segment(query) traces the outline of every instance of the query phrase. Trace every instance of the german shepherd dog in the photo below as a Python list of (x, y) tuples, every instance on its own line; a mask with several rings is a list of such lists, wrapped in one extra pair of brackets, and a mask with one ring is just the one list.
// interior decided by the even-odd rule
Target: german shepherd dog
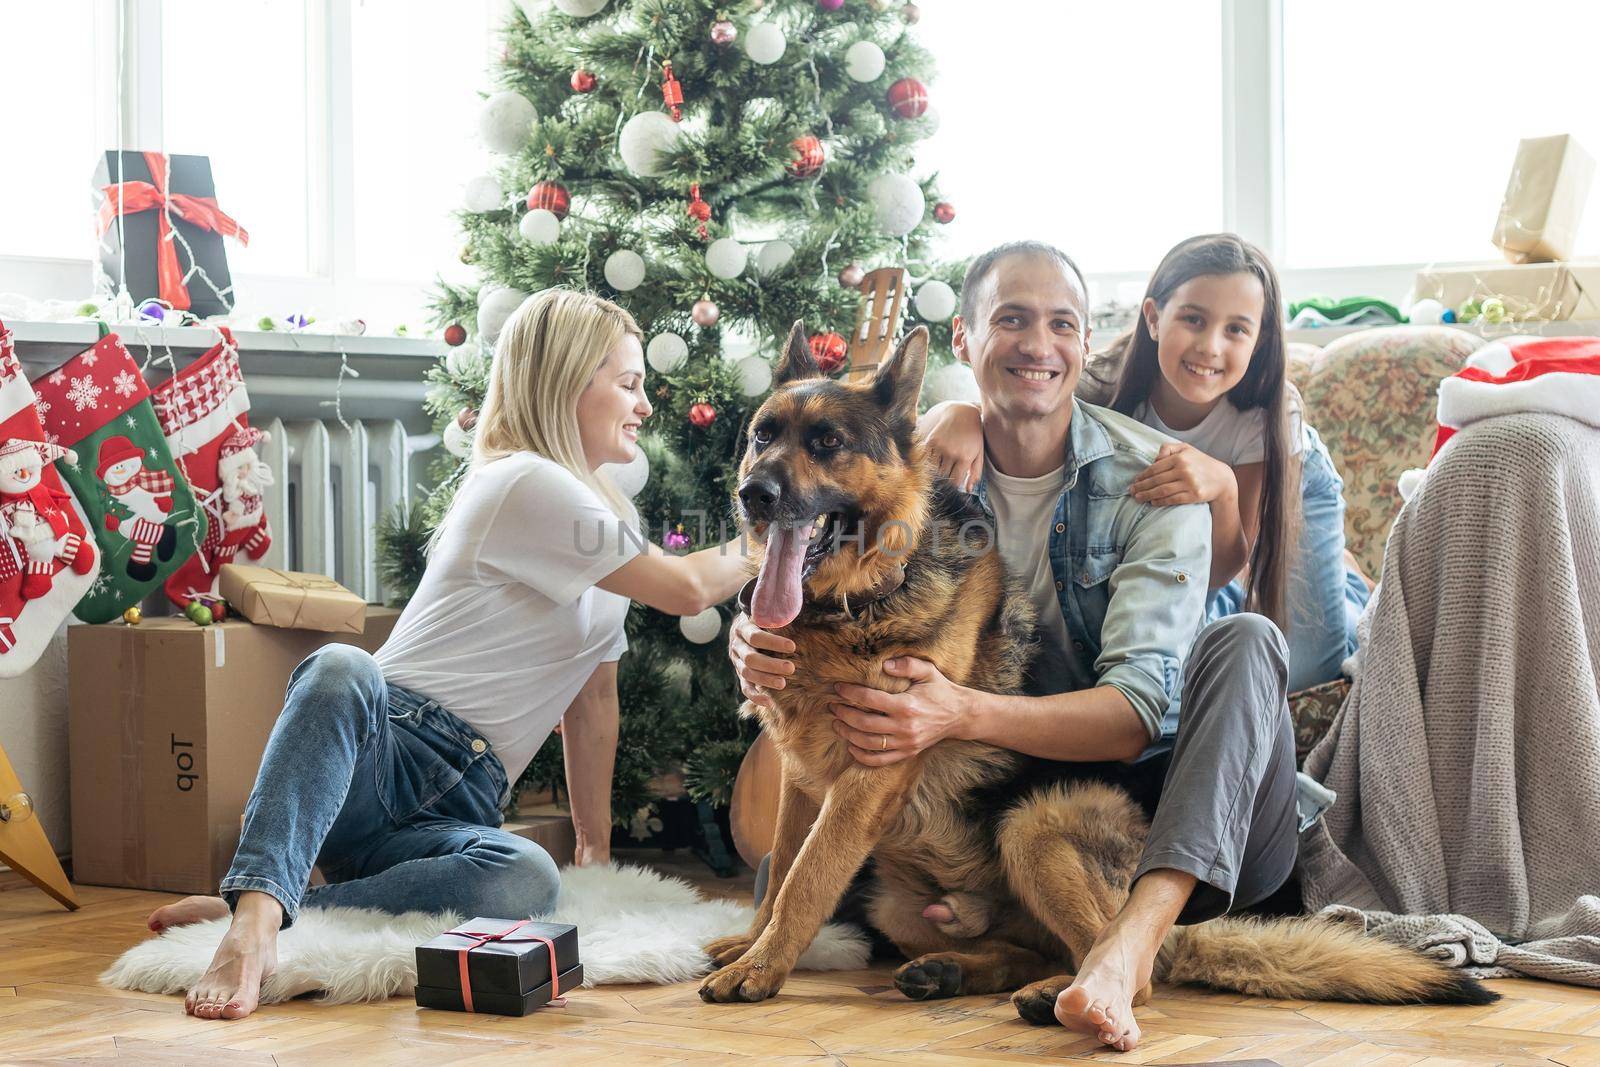
[[(1010, 991), (1023, 1019), (1053, 1023), (1054, 1000), (1103, 928), (1125, 902), (1148, 828), (1143, 811), (1126, 790), (1058, 765), (1054, 781), (1036, 762), (984, 743), (948, 739), (907, 760), (877, 768), (857, 764), (830, 726), (834, 684), (847, 682), (902, 692), (910, 684), (882, 673), (884, 659), (904, 655), (926, 658), (957, 684), (998, 692), (1019, 692), (1032, 646), (1033, 618), (1028, 598), (1005, 573), (976, 502), (933, 474), (913, 433), (928, 344), (926, 329), (913, 330), (867, 383), (842, 383), (822, 376), (796, 322), (775, 375), (776, 389), (752, 417), (735, 508), (754, 539), (758, 571), (749, 607), (752, 620), (795, 641), (799, 669), (773, 697), (773, 712), (745, 703), (742, 712), (759, 717), (781, 755), (782, 781), (768, 887), (749, 932), (705, 946), (718, 967), (699, 989), (707, 1002), (759, 1001), (775, 995), (868, 856), (875, 862), (867, 915), (909, 959), (893, 976), (898, 989), (915, 999)], [(1157, 957), (1156, 978), (1278, 998), (1395, 1003), (1489, 1003), (1497, 997), (1470, 978), (1412, 951), (1322, 922), (1221, 919), (1173, 931)], [(925, 905), (941, 897), (954, 906), (956, 920), (939, 925), (921, 915)]]

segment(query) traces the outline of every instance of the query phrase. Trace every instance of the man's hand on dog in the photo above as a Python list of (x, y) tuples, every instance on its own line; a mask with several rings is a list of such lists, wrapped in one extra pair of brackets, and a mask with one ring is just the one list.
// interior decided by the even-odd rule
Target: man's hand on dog
[(746, 615), (741, 613), (735, 619), (730, 630), (729, 655), (744, 696), (753, 703), (772, 710), (775, 706), (767, 690), (785, 688), (785, 678), (794, 672), (794, 662), (764, 654), (768, 652), (786, 655), (794, 653), (796, 645), (790, 640), (773, 634), (754, 625)]
[(911, 688), (899, 694), (857, 685), (841, 684), (834, 686), (841, 700), (831, 705), (835, 732), (849, 744), (852, 757), (865, 766), (885, 766), (911, 757), (945, 738), (966, 736), (972, 692), (948, 680), (930, 661), (903, 656), (885, 661), (884, 673), (911, 680)]

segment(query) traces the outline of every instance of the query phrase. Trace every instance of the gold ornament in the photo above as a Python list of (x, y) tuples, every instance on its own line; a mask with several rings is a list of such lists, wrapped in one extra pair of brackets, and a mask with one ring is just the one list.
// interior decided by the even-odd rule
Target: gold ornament
[(142, 610), (137, 606), (131, 606), (124, 611), (122, 615), (123, 621), (129, 625), (139, 625), (142, 621)]

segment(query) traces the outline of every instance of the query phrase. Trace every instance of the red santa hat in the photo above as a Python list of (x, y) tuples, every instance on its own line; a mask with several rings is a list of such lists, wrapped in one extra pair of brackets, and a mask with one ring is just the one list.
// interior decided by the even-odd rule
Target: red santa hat
[(106, 439), (100, 447), (97, 477), (103, 482), (110, 467), (129, 458), (137, 458), (143, 461), (144, 452), (126, 436), (116, 435)]
[(65, 457), (69, 463), (77, 463), (77, 454), (72, 450), (50, 442), (29, 440), (25, 438), (11, 438), (0, 444), (0, 460), (27, 452), (31, 452), (37, 455), (46, 463)]
[(270, 435), (254, 427), (244, 426), (238, 428), (223, 441), (218, 453), (219, 462), (234, 456), (248, 449), (252, 449), (259, 443), (270, 440)]
[(1442, 382), (1438, 396), (1438, 431), (1433, 454), (1458, 430), (1474, 422), (1494, 416), (1522, 412), (1549, 412), (1600, 426), (1600, 337), (1511, 337), (1488, 343), (1473, 353), (1462, 370)]

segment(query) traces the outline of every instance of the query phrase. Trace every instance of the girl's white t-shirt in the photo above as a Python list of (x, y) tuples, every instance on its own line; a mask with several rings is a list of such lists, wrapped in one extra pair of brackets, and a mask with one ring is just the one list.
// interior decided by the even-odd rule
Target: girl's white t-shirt
[(472, 471), (461, 485), (420, 584), (376, 658), (387, 681), (433, 699), (484, 736), (514, 783), (600, 663), (617, 660), (627, 648), (624, 626), (629, 600), (595, 587), (595, 583), (640, 553), (640, 538), (589, 487), (561, 465), (531, 452), (518, 452)]
[[(1259, 407), (1241, 411), (1224, 397), (1195, 427), (1184, 430), (1174, 429), (1165, 424), (1148, 400), (1141, 402), (1131, 413), (1136, 420), (1168, 436), (1188, 444), (1209, 456), (1233, 467), (1264, 462), (1266, 410)], [(1290, 454), (1299, 454), (1305, 445), (1297, 397), (1291, 395), (1289, 417)]]

